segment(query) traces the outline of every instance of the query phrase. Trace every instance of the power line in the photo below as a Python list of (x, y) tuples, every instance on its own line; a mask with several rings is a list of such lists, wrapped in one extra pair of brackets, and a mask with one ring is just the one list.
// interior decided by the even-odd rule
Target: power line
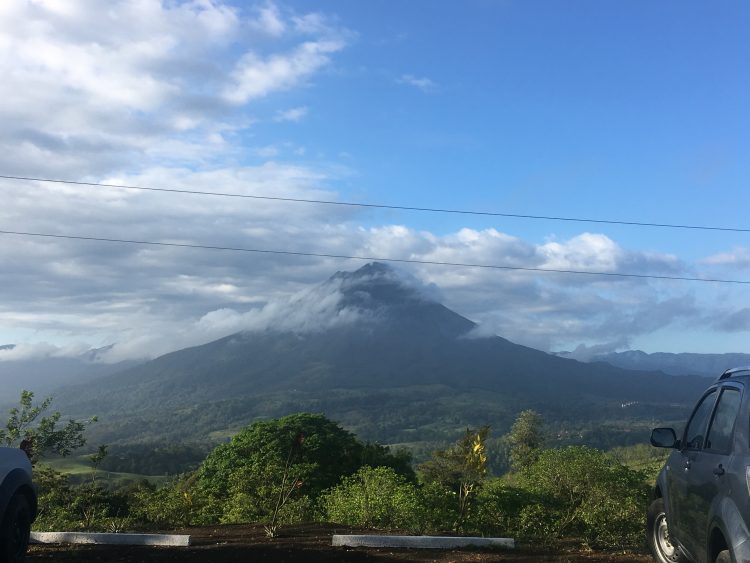
[(437, 213), (510, 218), (554, 221), (588, 223), (663, 228), (748, 233), (750, 228), (743, 228), (719, 226), (662, 223), (554, 216), (453, 209), (381, 204), (372, 204), (355, 202), (269, 196), (215, 192), (170, 188), (161, 188), (56, 179), (4, 175), (0, 175), (0, 179), (19, 180), (76, 185), (81, 186), (99, 187), (146, 191), (236, 198), (299, 203), (334, 205), (338, 206)]
[(540, 268), (483, 264), (407, 259), (390, 258), (323, 253), (265, 249), (259, 249), (185, 243), (149, 241), (138, 240), (71, 235), (50, 234), (46, 233), (0, 230), (0, 235), (16, 235), (20, 236), (116, 243), (139, 245), (239, 252), (265, 254), (299, 256), (342, 259), (368, 261), (430, 265), (501, 270), (584, 275), (630, 278), (732, 284), (750, 284), (750, 280), (741, 280), (640, 274)]

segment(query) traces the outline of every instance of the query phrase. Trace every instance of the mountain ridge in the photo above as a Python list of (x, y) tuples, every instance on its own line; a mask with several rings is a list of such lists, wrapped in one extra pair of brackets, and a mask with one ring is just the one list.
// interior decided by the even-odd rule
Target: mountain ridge
[[(292, 397), (298, 410), (309, 410), (330, 402), (332, 396), (367, 399), (368, 394), (386, 397), (382, 409), (392, 409), (391, 416), (411, 417), (409, 401), (429, 409), (420, 390), (441, 388), (440, 397), (424, 394), (451, 411), (451, 396), (476, 396), (477, 405), (491, 395), (497, 402), (497, 415), (506, 425), (512, 409), (536, 404), (541, 410), (557, 411), (561, 404), (571, 409), (608, 405), (664, 403), (687, 404), (705, 387), (705, 380), (684, 377), (677, 386), (673, 377), (657, 372), (633, 372), (605, 364), (585, 364), (516, 344), (500, 336), (472, 338), (476, 324), (438, 302), (414, 280), (403, 280), (391, 267), (368, 265), (355, 272), (339, 272), (292, 302), (300, 321), (300, 330), (290, 330), (288, 322), (278, 331), (270, 325), (263, 330), (244, 331), (198, 346), (176, 351), (112, 376), (100, 378), (90, 384), (62, 389), (57, 398), (65, 412), (81, 414), (147, 413), (167, 409), (179, 410), (217, 402), (246, 399), (248, 421), (268, 411), (263, 401), (281, 403)], [(343, 401), (330, 408), (328, 415), (369, 425)], [(322, 311), (341, 322), (329, 322), (325, 316), (316, 317), (323, 325), (315, 331), (301, 313), (308, 307), (318, 315)], [(455, 420), (467, 420), (472, 417), (465, 412)], [(375, 420), (389, 413), (371, 412)], [(391, 395), (398, 406), (389, 404)]]
[(750, 354), (740, 353), (707, 354), (697, 353), (667, 353), (663, 352), (647, 353), (640, 350), (626, 350), (628, 351), (591, 354), (584, 351), (581, 355), (574, 352), (559, 352), (559, 356), (586, 362), (604, 362), (617, 367), (634, 370), (657, 370), (675, 376), (693, 375), (716, 378), (728, 368), (750, 365)]

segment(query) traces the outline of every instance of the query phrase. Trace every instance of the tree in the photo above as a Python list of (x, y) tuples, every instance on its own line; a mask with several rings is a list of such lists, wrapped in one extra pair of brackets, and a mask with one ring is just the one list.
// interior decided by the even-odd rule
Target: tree
[(467, 428), (464, 436), (452, 447), (445, 450), (438, 450), (433, 453), (432, 459), (420, 465), (419, 469), (424, 481), (431, 483), (438, 482), (458, 495), (458, 513), (454, 528), (458, 527), (466, 517), (471, 497), (477, 486), (481, 484), (487, 475), (487, 466), (486, 443), (490, 430), (490, 426), (484, 426), (475, 431)]
[(21, 394), (19, 407), (15, 407), (10, 410), (8, 420), (4, 429), (0, 429), (0, 441), (11, 447), (17, 447), (22, 444), (31, 457), (32, 463), (36, 463), (39, 459), (51, 453), (63, 456), (69, 455), (72, 451), (85, 445), (86, 441), (83, 435), (87, 426), (96, 421), (96, 416), (84, 421), (69, 420), (65, 425), (59, 426), (62, 415), (56, 411), (47, 416), (42, 416), (49, 408), (52, 402), (52, 397), (45, 398), (40, 404), (34, 405), (33, 400), (34, 396), (33, 392), (24, 390)]
[(519, 415), (512, 426), (508, 435), (508, 439), (510, 446), (510, 454), (511, 466), (514, 471), (519, 471), (528, 467), (538, 459), (541, 450), (544, 445), (543, 420), (540, 414), (533, 410), (524, 410)]
[[(304, 511), (321, 492), (337, 484), (343, 476), (351, 475), (363, 465), (363, 461), (376, 459), (397, 466), (402, 462), (398, 457), (394, 458), (380, 447), (367, 448), (350, 433), (320, 414), (301, 413), (273, 420), (254, 423), (239, 432), (229, 443), (220, 445), (210, 453), (196, 473), (194, 491), (198, 497), (197, 521), (205, 523), (222, 522), (271, 521), (289, 522), (304, 516)], [(298, 447), (294, 445), (299, 435), (305, 437)]]

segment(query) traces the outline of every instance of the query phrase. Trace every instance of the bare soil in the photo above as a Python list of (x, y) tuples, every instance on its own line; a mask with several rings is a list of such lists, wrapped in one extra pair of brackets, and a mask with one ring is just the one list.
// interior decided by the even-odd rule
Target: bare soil
[(349, 562), (425, 562), (456, 563), (505, 561), (510, 562), (527, 561), (560, 563), (578, 561), (593, 563), (646, 563), (652, 560), (645, 553), (588, 551), (572, 544), (546, 548), (523, 545), (514, 550), (470, 549), (442, 550), (429, 550), (374, 548), (348, 548), (331, 546), (332, 535), (336, 533), (373, 533), (339, 526), (314, 524), (284, 528), (274, 539), (267, 538), (261, 526), (242, 525), (188, 528), (169, 532), (191, 535), (193, 545), (186, 548), (68, 545), (35, 545), (30, 548), (27, 560), (31, 562), (45, 561), (65, 563), (122, 562), (169, 562), (192, 563), (260, 562), (287, 563)]

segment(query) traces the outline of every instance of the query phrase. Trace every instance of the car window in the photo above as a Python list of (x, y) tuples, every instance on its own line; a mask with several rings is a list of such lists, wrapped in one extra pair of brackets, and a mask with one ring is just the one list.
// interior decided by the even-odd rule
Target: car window
[(735, 420), (739, 411), (741, 394), (736, 388), (725, 388), (720, 395), (708, 433), (706, 443), (706, 449), (727, 453), (731, 451), (731, 441)]
[(685, 434), (685, 440), (684, 447), (690, 449), (702, 449), (708, 420), (712, 410), (716, 396), (716, 389), (713, 389), (710, 393), (703, 397), (703, 398), (696, 408), (687, 426)]

